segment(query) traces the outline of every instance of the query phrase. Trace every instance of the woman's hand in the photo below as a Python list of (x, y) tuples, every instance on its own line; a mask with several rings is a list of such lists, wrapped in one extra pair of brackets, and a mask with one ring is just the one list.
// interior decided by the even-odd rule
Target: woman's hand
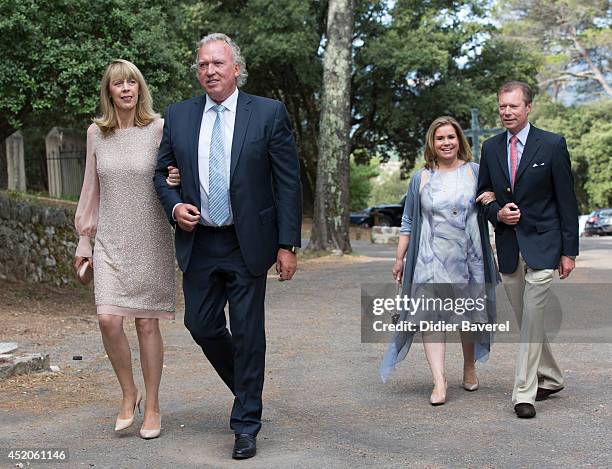
[(181, 179), (180, 178), (180, 174), (178, 168), (172, 166), (168, 166), (168, 176), (166, 179), (168, 186), (172, 187), (176, 187), (180, 186)]
[(393, 277), (396, 282), (399, 283), (401, 282), (403, 273), (403, 260), (398, 260), (396, 259), (394, 264), (392, 270)]
[(93, 267), (93, 260), (91, 257), (87, 257), (75, 256), (74, 267), (75, 271), (77, 270), (84, 261), (89, 260), (89, 261)]
[(485, 191), (478, 196), (475, 201), (477, 203), (482, 203), (483, 205), (487, 205), (492, 202), (496, 200), (495, 193), (491, 191)]

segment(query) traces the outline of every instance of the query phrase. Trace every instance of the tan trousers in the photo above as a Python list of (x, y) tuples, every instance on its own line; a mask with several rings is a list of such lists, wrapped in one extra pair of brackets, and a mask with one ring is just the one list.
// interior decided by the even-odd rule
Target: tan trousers
[(520, 330), (520, 346), (517, 358), (515, 379), (512, 400), (514, 404), (521, 403), (527, 403), (534, 404), (538, 387), (549, 389), (558, 389), (564, 385), (562, 373), (553, 356), (544, 329), (544, 316), (548, 300), (550, 287), (553, 277), (554, 269), (533, 270), (525, 262), (523, 258), (519, 253), (519, 261), (516, 271), (511, 274), (503, 274), (503, 285), (516, 315)]

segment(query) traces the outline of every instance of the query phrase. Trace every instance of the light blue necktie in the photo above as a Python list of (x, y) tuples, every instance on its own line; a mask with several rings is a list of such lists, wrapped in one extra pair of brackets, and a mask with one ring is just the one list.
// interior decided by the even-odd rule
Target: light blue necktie
[(227, 109), (222, 105), (216, 105), (211, 108), (216, 112), (216, 117), (214, 123), (212, 132), (209, 162), (209, 212), (211, 220), (218, 226), (222, 225), (226, 221), (230, 215), (227, 184), (225, 176), (225, 160), (223, 140), (223, 135), (221, 123), (221, 113)]

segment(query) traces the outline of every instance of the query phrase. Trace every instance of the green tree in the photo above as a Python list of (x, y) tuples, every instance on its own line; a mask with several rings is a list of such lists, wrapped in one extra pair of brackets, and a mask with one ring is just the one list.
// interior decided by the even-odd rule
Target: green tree
[(407, 191), (408, 181), (402, 178), (402, 172), (399, 170), (383, 172), (373, 181), (373, 188), (370, 195), (369, 201), (369, 205), (373, 205), (394, 203), (398, 203)]
[(609, 147), (604, 146), (610, 143), (610, 115), (612, 115), (612, 99), (606, 99), (582, 105), (565, 106), (551, 101), (548, 97), (542, 96), (534, 104), (534, 111), (531, 119), (538, 127), (561, 134), (566, 138), (572, 161), (572, 168), (574, 173), (575, 187), (580, 209), (584, 213), (599, 207), (612, 205), (609, 189), (612, 178), (612, 169), (610, 162)]
[(175, 100), (181, 99), (191, 92), (192, 79), (188, 68), (190, 53), (173, 32), (174, 20), (162, 1), (126, 0), (108, 0), (90, 3), (84, 0), (36, 0), (29, 2), (14, 2), (3, 0), (0, 4), (0, 34), (11, 41), (2, 41), (0, 48), (0, 87), (3, 91), (0, 100), (0, 138), (20, 127), (31, 116), (48, 122), (50, 118), (68, 123), (82, 122), (95, 114), (98, 97), (97, 91), (104, 67), (114, 58), (123, 58), (133, 61), (141, 70), (149, 82), (154, 96), (160, 98), (156, 104), (159, 109)]
[(69, 125), (84, 128), (91, 117), (95, 116), (98, 97), (98, 87), (104, 68), (114, 58), (125, 58), (137, 64), (149, 83), (158, 109), (191, 93), (194, 80), (189, 71), (190, 51), (177, 35), (179, 19), (174, 14), (174, 7), (167, 7), (164, 1), (126, 0), (105, 0), (93, 2), (82, 0), (33, 0), (26, 2), (0, 0), (0, 35), (4, 38), (0, 45), (0, 137), (2, 153), (5, 138), (25, 125), (45, 127), (45, 133), (53, 125)]
[(452, 2), (440, 0), (398, 0), (392, 9), (380, 11), (374, 10), (367, 21), (363, 21), (357, 36), (364, 44), (355, 51), (354, 102), (352, 150), (362, 150), (364, 155), (387, 154), (396, 153), (405, 163), (405, 169), (410, 169), (423, 145), (426, 132), (431, 122), (440, 115), (453, 115), (464, 127), (469, 126), (472, 107), (480, 107), (484, 125), (495, 125), (496, 91), (500, 84), (509, 79), (523, 79), (533, 84), (539, 65), (532, 54), (524, 52), (515, 42), (505, 41), (495, 35), (495, 26), (487, 22), (489, 1), (463, 0)]
[(612, 206), (612, 159), (610, 156), (610, 148), (612, 148), (612, 122), (609, 121), (605, 122), (599, 121), (594, 123), (589, 133), (582, 137), (579, 151), (584, 155), (588, 168), (588, 176), (584, 188), (589, 197), (589, 204), (592, 209)]
[(609, 0), (510, 0), (499, 4), (499, 16), (504, 23), (503, 29), (504, 35), (520, 42), (534, 53), (540, 55), (544, 64), (539, 75), (540, 87), (556, 97), (562, 88), (569, 87), (580, 93), (589, 92), (612, 97), (612, 87), (609, 80), (610, 68), (610, 54), (612, 50), (612, 21)]
[(373, 188), (373, 184), (372, 179), (379, 175), (378, 165), (380, 160), (376, 158), (371, 159), (367, 164), (359, 164), (355, 162), (354, 158), (351, 158), (350, 165), (349, 183), (350, 201), (350, 211), (360, 211), (368, 206)]
[[(249, 76), (245, 91), (282, 100), (289, 110), (299, 148), (306, 212), (312, 211), (317, 176), (319, 125), (328, 5), (327, 0), (236, 0), (217, 2), (146, 0), (102, 0), (93, 3), (82, 0), (31, 0), (24, 2), (0, 0), (0, 33), (5, 40), (0, 45), (0, 141), (21, 126), (46, 128), (49, 124), (83, 126), (96, 113), (97, 89), (104, 67), (112, 58), (123, 57), (136, 62), (152, 87), (156, 108), (162, 111), (167, 104), (202, 92), (190, 67), (196, 42), (205, 34), (221, 31), (236, 39), (246, 59)], [(361, 164), (378, 154), (397, 154), (409, 170), (419, 152), (429, 123), (440, 114), (452, 114), (466, 127), (470, 123), (470, 107), (480, 107), (483, 126), (496, 125), (495, 91), (501, 82), (514, 77), (533, 83), (539, 66), (536, 56), (518, 44), (496, 36), (496, 28), (488, 21), (490, 0), (397, 0), (354, 0), (353, 64), (351, 82), (351, 132), (350, 151)]]

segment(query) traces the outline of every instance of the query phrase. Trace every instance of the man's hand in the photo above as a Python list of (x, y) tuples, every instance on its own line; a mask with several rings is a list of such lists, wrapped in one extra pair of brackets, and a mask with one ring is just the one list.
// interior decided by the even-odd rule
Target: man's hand
[(297, 256), (298, 255), (282, 248), (278, 250), (276, 266), (276, 270), (279, 275), (279, 281), (291, 280), (297, 269)]
[(174, 217), (177, 223), (181, 229), (187, 232), (191, 232), (196, 226), (200, 220), (200, 213), (196, 207), (189, 204), (184, 203), (176, 206), (174, 213)]
[(166, 182), (168, 186), (172, 187), (176, 187), (180, 186), (181, 179), (180, 178), (180, 174), (178, 168), (177, 168), (173, 166), (168, 166), (168, 177), (166, 178)]
[(482, 203), (483, 205), (487, 205), (492, 202), (496, 200), (495, 193), (491, 191), (486, 191), (482, 193), (475, 199), (476, 204), (477, 203)]
[(562, 279), (569, 277), (570, 273), (574, 270), (575, 266), (575, 260), (574, 260), (567, 256), (561, 256), (558, 271), (559, 269), (559, 278)]
[(396, 259), (393, 266), (392, 270), (392, 274), (394, 279), (397, 283), (400, 283), (402, 279), (403, 271), (403, 260), (399, 259)]
[(500, 209), (497, 215), (498, 220), (508, 225), (515, 225), (519, 222), (520, 216), (520, 211), (517, 205), (511, 202), (505, 205), (502, 209)]

